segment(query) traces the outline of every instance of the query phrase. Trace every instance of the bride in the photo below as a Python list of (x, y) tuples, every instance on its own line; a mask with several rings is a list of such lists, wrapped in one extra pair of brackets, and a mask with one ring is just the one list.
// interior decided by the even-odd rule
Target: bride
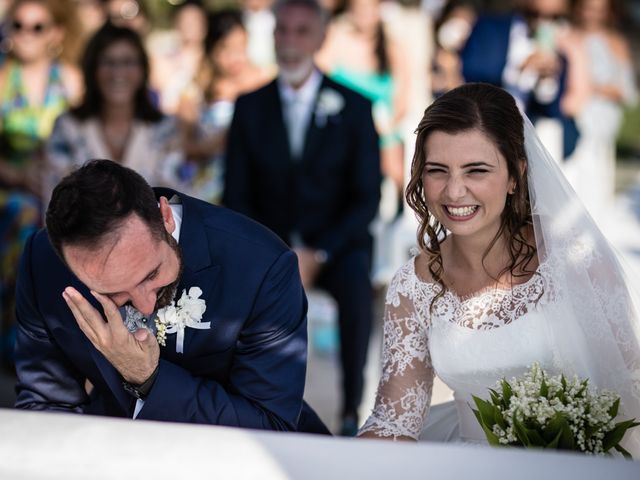
[[(588, 377), (592, 386), (613, 390), (621, 396), (620, 418), (640, 418), (640, 331), (637, 307), (615, 253), (590, 218), (508, 92), (486, 84), (466, 84), (441, 96), (426, 110), (417, 130), (416, 150), (405, 198), (419, 219), (418, 242), (421, 252), (400, 268), (390, 284), (386, 300), (382, 374), (373, 411), (358, 435), (406, 440), (430, 435), (429, 428), (422, 432), (429, 413), (433, 379), (436, 374), (454, 391), (455, 411), (436, 420), (441, 439), (485, 443), (485, 437), (471, 409), (471, 395), (485, 398), (498, 380), (522, 375), (534, 361), (550, 372)], [(635, 456), (640, 454), (640, 428), (628, 432), (622, 444)]]

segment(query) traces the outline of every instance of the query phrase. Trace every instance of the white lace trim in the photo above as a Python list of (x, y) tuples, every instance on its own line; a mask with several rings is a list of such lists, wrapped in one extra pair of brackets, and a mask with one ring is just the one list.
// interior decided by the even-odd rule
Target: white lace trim
[[(430, 312), (431, 302), (440, 290), (440, 285), (421, 280), (415, 273), (415, 256), (397, 271), (387, 290), (384, 322), (383, 361), (383, 373), (378, 387), (375, 407), (359, 433), (372, 432), (379, 437), (409, 437), (417, 439), (421, 433), (430, 403), (433, 384), (434, 372), (428, 348), (429, 327), (432, 316)], [(529, 280), (510, 289), (493, 288), (484, 290), (466, 298), (460, 298), (449, 290), (434, 304), (433, 318), (444, 321), (449, 321), (466, 328), (479, 330), (497, 328), (511, 323), (528, 312), (553, 291), (546, 263), (542, 263)]]
[[(436, 301), (433, 311), (434, 318), (442, 318), (467, 328), (482, 330), (497, 328), (511, 323), (524, 315), (544, 299), (555, 296), (550, 277), (549, 263), (545, 262), (540, 264), (535, 273), (527, 281), (509, 288), (493, 287), (488, 287), (472, 294), (460, 297), (450, 290), (446, 291), (443, 296)], [(407, 283), (412, 281), (418, 284), (415, 288), (424, 290), (425, 307), (421, 313), (422, 318), (429, 318), (428, 310), (434, 297), (441, 291), (441, 286), (437, 283), (421, 280), (417, 275), (415, 269), (415, 258), (412, 258), (400, 271)]]

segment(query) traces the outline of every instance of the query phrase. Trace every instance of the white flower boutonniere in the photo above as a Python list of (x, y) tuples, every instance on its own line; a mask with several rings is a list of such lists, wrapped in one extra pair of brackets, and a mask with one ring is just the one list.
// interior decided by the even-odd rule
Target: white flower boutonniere
[(156, 337), (160, 346), (166, 346), (166, 335), (169, 334), (177, 333), (176, 344), (176, 353), (183, 353), (184, 337), (184, 331), (186, 327), (198, 329), (211, 329), (210, 322), (201, 322), (203, 315), (206, 310), (206, 304), (204, 300), (199, 298), (202, 294), (202, 290), (197, 287), (191, 287), (188, 292), (184, 289), (180, 299), (163, 308), (158, 310), (155, 320), (156, 329), (157, 329)]
[(327, 117), (335, 115), (341, 112), (344, 107), (345, 102), (343, 96), (335, 90), (330, 88), (324, 88), (319, 94), (315, 111), (315, 118), (317, 127), (322, 128), (326, 125)]

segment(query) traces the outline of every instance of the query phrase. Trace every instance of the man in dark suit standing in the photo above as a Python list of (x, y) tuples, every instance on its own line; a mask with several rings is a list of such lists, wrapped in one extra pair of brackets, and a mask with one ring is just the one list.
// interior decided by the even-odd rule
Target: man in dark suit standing
[(251, 217), (270, 228), (291, 246), (297, 254), (303, 283), (307, 288), (315, 284), (330, 293), (336, 300), (339, 312), (343, 385), (342, 434), (354, 434), (357, 428), (357, 409), (363, 393), (363, 374), (371, 326), (372, 290), (369, 277), (372, 243), (369, 226), (378, 209), (381, 174), (377, 136), (372, 119), (370, 102), (354, 92), (330, 80), (315, 68), (313, 57), (323, 42), (327, 18), (316, 0), (281, 0), (274, 5), (276, 20), (275, 37), (276, 57), (280, 68), (278, 78), (263, 88), (239, 98), (228, 137), (224, 204)]
[(303, 400), (306, 360), (306, 301), (298, 273), (296, 257), (282, 241), (264, 227), (227, 209), (217, 207), (168, 189), (152, 190), (139, 174), (114, 162), (103, 160), (90, 162), (64, 179), (55, 189), (47, 212), (47, 229), (34, 234), (27, 242), (20, 267), (16, 299), (18, 324), (16, 366), (18, 378), (16, 408), (63, 411), (154, 420), (209, 424), (273, 430), (328, 432)]

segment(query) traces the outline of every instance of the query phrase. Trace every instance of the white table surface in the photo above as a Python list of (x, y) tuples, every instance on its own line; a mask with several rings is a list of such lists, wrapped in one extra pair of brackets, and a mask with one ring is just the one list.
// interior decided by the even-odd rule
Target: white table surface
[(640, 463), (616, 459), (590, 457), (582, 455), (431, 443), (411, 444), (372, 440), (335, 438), (300, 434), (266, 432), (221, 427), (127, 420), (69, 414), (29, 412), (0, 408), (0, 479), (155, 479), (193, 480), (198, 479), (365, 479), (492, 479), (506, 478), (543, 480), (550, 479), (633, 479), (640, 480)]

